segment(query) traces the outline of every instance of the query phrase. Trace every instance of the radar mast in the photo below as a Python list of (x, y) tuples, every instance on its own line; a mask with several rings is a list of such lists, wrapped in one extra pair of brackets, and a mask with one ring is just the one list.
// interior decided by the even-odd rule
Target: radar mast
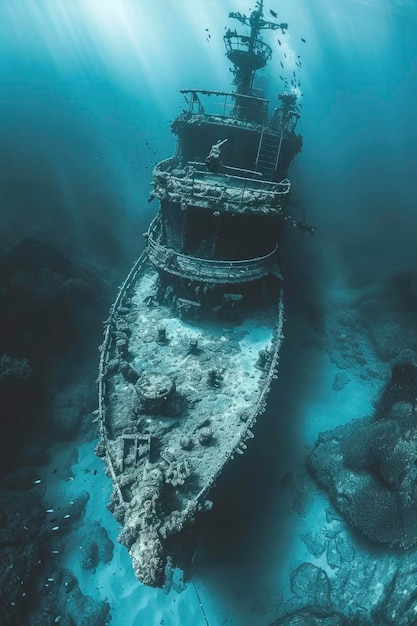
[(280, 30), (283, 34), (287, 29), (289, 24), (268, 21), (264, 19), (263, 10), (263, 0), (257, 0), (256, 8), (250, 13), (249, 17), (239, 12), (233, 12), (229, 13), (229, 17), (237, 20), (242, 24), (250, 27), (250, 35), (244, 35), (238, 34), (236, 30), (229, 29), (224, 36), (224, 40), (226, 48), (226, 56), (232, 62), (234, 66), (233, 72), (235, 76), (234, 81), (237, 94), (249, 96), (253, 95), (253, 83), (255, 72), (266, 65), (272, 55), (272, 48), (262, 40), (260, 34), (262, 30)]

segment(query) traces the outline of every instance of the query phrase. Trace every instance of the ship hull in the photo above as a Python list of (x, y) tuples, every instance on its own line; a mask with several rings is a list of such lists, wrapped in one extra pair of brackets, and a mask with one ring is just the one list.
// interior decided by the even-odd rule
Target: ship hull
[(119, 539), (129, 551), (136, 576), (147, 585), (162, 586), (167, 565), (182, 565), (178, 546), (189, 545), (193, 527), (211, 503), (207, 498), (224, 466), (238, 453), (243, 453), (257, 418), (264, 408), (271, 381), (276, 375), (284, 321), (283, 295), (280, 280), (271, 275), (259, 281), (257, 296), (244, 308), (219, 317), (214, 313), (189, 320), (175, 304), (160, 293), (159, 273), (145, 252), (136, 263), (120, 289), (107, 321), (100, 359), (98, 419), (100, 438), (96, 453), (103, 458), (107, 475), (113, 479), (113, 490), (109, 507), (123, 527)]
[(302, 147), (302, 137), (296, 131), (299, 116), (294, 70), (291, 90), (280, 93), (271, 115), (268, 111), (269, 101), (253, 89), (256, 71), (267, 64), (273, 50), (262, 38), (263, 30), (287, 32), (287, 23), (263, 19), (263, 0), (258, 0), (249, 16), (233, 12), (228, 15), (250, 30), (246, 36), (228, 28), (223, 37), (228, 58), (233, 64), (235, 92), (198, 89), (181, 90), (187, 104), (170, 125), (178, 140), (174, 155), (157, 163), (153, 171), (151, 200), (159, 199), (159, 208), (145, 235), (146, 249), (121, 287), (106, 325), (100, 360), (98, 417), (100, 438), (96, 451), (103, 459), (113, 487), (109, 508), (123, 527), (118, 540), (128, 549), (136, 577), (147, 585), (162, 586), (171, 566), (181, 565), (203, 513), (213, 505), (208, 498), (219, 474), (236, 453), (242, 454), (258, 416), (263, 412), (272, 379), (277, 375), (279, 352), (283, 336), (284, 310), (280, 261), (282, 236), (286, 222), (304, 232), (314, 233), (314, 228), (290, 216), (291, 183), (288, 177), (289, 166)]

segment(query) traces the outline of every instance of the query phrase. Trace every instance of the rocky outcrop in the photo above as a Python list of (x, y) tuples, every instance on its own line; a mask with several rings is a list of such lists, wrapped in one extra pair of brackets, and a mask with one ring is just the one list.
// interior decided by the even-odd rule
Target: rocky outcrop
[(394, 365), (391, 379), (383, 391), (373, 418), (366, 417), (321, 434), (308, 460), (308, 464), (319, 484), (326, 488), (334, 505), (351, 524), (373, 540), (394, 547), (409, 548), (417, 544), (417, 409), (410, 400), (415, 398), (417, 393), (417, 367), (413, 362)]
[(309, 466), (319, 483), (327, 489), (334, 505), (347, 519), (350, 523), (371, 539), (394, 547), (409, 548), (417, 543), (417, 432), (414, 424), (416, 416), (412, 406), (407, 403), (395, 403), (387, 419), (374, 421), (364, 418), (320, 435), (317, 443), (309, 458)]
[(6, 623), (25, 623), (20, 621), (19, 614), (22, 598), (25, 591), (25, 584), (29, 579), (40, 560), (41, 548), (38, 539), (42, 536), (42, 532), (45, 514), (40, 501), (36, 493), (6, 489), (0, 489), (1, 508), (0, 521), (0, 606)]
[[(2, 414), (0, 425), (0, 476), (22, 463), (30, 463), (34, 461), (19, 457), (19, 448), (35, 440), (39, 442), (47, 429), (45, 409), (53, 380), (62, 387), (62, 381), (58, 380), (62, 356), (66, 357), (62, 379), (68, 381), (70, 367), (78, 365), (99, 341), (99, 331), (96, 320), (105, 308), (103, 300), (104, 284), (99, 276), (92, 270), (74, 264), (61, 253), (52, 247), (33, 239), (26, 239), (0, 257), (0, 403)], [(56, 428), (65, 436), (76, 432), (80, 419), (79, 411), (74, 405), (69, 412), (67, 402), (60, 409), (60, 422)]]
[(69, 626), (104, 626), (110, 623), (110, 608), (108, 603), (96, 601), (92, 597), (82, 594), (75, 576), (67, 569), (57, 570), (55, 575), (50, 577), (49, 582), (39, 586), (37, 596), (36, 608), (32, 609), (27, 617), (27, 626), (51, 626), (58, 624)]
[(323, 615), (322, 613), (314, 614), (313, 612), (301, 610), (283, 617), (274, 622), (271, 626), (348, 626), (348, 622), (339, 614), (333, 613), (329, 615)]
[(80, 545), (80, 554), (79, 558), (80, 564), (83, 569), (95, 569), (99, 563), (107, 563), (112, 559), (114, 546), (106, 531), (96, 520), (85, 522), (77, 534), (78, 542)]
[[(3, 624), (53, 624), (55, 618), (62, 614), (62, 623), (79, 625), (80, 616), (92, 615), (92, 623), (104, 624), (108, 609), (82, 595), (79, 589), (72, 594), (74, 609), (71, 619), (67, 616), (71, 600), (67, 600), (73, 577), (70, 573), (61, 578), (57, 566), (58, 555), (63, 552), (70, 533), (83, 515), (90, 494), (82, 492), (69, 501), (52, 506), (43, 501), (44, 491), (43, 483), (34, 472), (33, 467), (12, 471), (2, 482), (0, 493), (1, 508), (0, 515), (0, 604)], [(96, 521), (85, 526), (84, 539), (86, 545), (95, 541), (100, 544), (96, 552), (100, 559), (107, 562), (112, 556), (113, 544)], [(37, 607), (34, 614), (28, 617), (27, 612), (29, 607)], [(57, 590), (60, 578), (65, 589)], [(99, 616), (94, 623), (94, 615)]]
[(317, 610), (325, 611), (329, 609), (331, 604), (330, 595), (330, 584), (326, 572), (322, 569), (310, 563), (302, 563), (292, 572), (290, 577), (291, 585), (291, 590), (297, 598), (302, 599), (303, 605), (315, 608)]
[(83, 416), (90, 414), (95, 407), (96, 402), (94, 385), (90, 384), (92, 381), (83, 381), (76, 384), (72, 384), (65, 388), (61, 389), (54, 394), (49, 405), (49, 417), (54, 433), (57, 438), (67, 440), (76, 436), (80, 429)]

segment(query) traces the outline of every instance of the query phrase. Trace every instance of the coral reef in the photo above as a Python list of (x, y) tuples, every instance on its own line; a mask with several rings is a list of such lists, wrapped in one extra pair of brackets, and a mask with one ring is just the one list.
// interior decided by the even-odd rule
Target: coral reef
[(308, 460), (309, 465), (319, 483), (329, 491), (333, 504), (352, 524), (372, 540), (393, 546), (409, 548), (417, 543), (417, 412), (412, 404), (407, 401), (409, 396), (416, 394), (415, 381), (415, 366), (409, 367), (405, 364), (393, 371), (394, 381), (399, 377), (401, 384), (390, 382), (388, 386), (390, 392), (394, 383), (397, 392), (390, 395), (392, 403), (388, 404), (386, 389), (383, 395), (385, 399), (383, 405), (385, 411), (382, 415), (380, 407), (374, 419), (364, 418), (320, 435), (317, 443)]

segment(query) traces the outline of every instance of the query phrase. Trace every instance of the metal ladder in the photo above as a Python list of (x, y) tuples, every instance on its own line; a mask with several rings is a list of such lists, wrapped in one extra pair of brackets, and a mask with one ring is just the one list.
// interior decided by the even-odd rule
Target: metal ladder
[(255, 167), (258, 172), (262, 173), (264, 179), (271, 180), (277, 165), (281, 143), (279, 136), (266, 133), (263, 128), (260, 138), (256, 160)]

